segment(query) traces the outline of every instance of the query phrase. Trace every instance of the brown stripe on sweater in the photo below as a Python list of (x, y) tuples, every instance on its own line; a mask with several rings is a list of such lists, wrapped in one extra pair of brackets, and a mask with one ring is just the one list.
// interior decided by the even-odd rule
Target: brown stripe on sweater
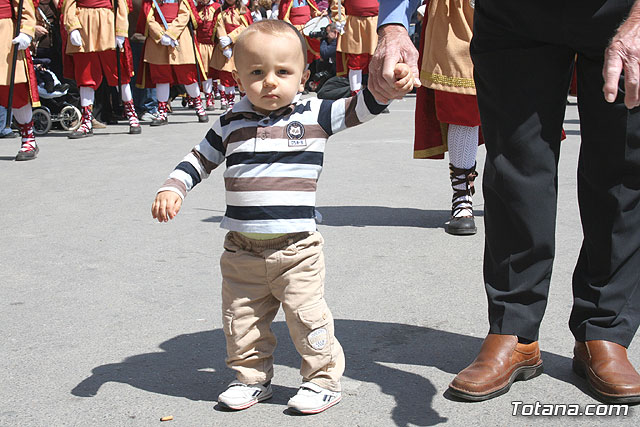
[(346, 99), (345, 106), (345, 123), (347, 127), (352, 127), (361, 124), (357, 116), (356, 111), (357, 97), (353, 95), (353, 97)]
[(204, 167), (205, 171), (209, 174), (214, 169), (218, 166), (218, 164), (213, 162), (208, 159), (201, 153), (195, 149), (192, 149), (191, 153), (193, 154)]
[(317, 183), (315, 179), (307, 178), (273, 177), (252, 177), (248, 178), (225, 178), (225, 187), (227, 191), (233, 191), (237, 192), (246, 191), (291, 191), (312, 192), (316, 192)]
[(249, 126), (237, 129), (230, 133), (225, 142), (226, 145), (231, 144), (236, 142), (240, 142), (255, 138), (257, 133), (257, 127), (253, 126)]
[(170, 178), (165, 181), (165, 182), (162, 187), (172, 187), (177, 189), (184, 196), (186, 196), (187, 192), (186, 185), (181, 181), (175, 178)]
[[(290, 139), (286, 132), (286, 127), (277, 126), (269, 127), (257, 127), (251, 126), (238, 129), (232, 132), (225, 141), (225, 149), (228, 144), (249, 140), (254, 138), (271, 139)], [(311, 125), (304, 125), (304, 134), (303, 139), (312, 138), (327, 138), (328, 136), (319, 124), (313, 124)]]
[[(304, 129), (304, 134), (302, 139), (315, 138), (328, 138), (327, 134), (320, 125), (316, 124), (306, 124), (308, 125), (303, 125)], [(292, 139), (296, 138), (289, 138), (286, 132), (286, 127), (277, 127), (275, 126), (271, 128), (271, 135), (275, 138)]]

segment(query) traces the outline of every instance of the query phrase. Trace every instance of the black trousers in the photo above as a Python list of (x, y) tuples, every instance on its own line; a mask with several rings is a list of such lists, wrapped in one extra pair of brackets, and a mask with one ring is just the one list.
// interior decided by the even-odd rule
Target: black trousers
[(603, 54), (608, 42), (629, 12), (633, 0), (524, 0), (520, 1), (476, 0), (473, 38), (471, 46), (478, 100), (487, 152), (483, 181), (486, 236), (484, 260), (484, 276), (489, 305), (490, 333), (517, 335), (530, 340), (536, 340), (546, 305), (555, 251), (555, 231), (557, 200), (557, 172), (562, 126), (574, 59), (577, 54), (578, 100), (582, 137), (577, 175), (579, 205), (584, 239), (573, 277), (574, 302), (568, 326), (579, 341), (603, 339), (628, 346), (637, 330), (640, 319), (640, 109), (627, 110), (623, 103), (623, 90), (614, 104), (605, 103), (602, 91)]

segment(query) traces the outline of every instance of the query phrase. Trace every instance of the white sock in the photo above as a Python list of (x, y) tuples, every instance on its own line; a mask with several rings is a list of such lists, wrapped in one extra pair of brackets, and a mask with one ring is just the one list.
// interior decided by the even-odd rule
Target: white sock
[(223, 87), (225, 93), (230, 94), (235, 94), (235, 87), (231, 86), (233, 87), (222, 86), (222, 89)]
[(349, 82), (351, 91), (356, 91), (361, 89), (362, 85), (362, 70), (349, 70), (348, 76), (349, 78)]
[[(472, 127), (449, 124), (447, 137), (450, 163), (455, 167), (461, 169), (471, 169), (476, 163), (476, 159), (478, 147), (478, 127)], [(470, 216), (473, 214), (472, 209), (472, 197), (464, 195), (455, 199), (453, 203), (461, 201), (463, 202), (454, 213), (454, 217)], [(466, 190), (466, 181), (452, 187), (456, 190)], [(464, 176), (457, 177), (463, 181), (467, 178)]]
[(186, 91), (189, 96), (193, 98), (197, 98), (200, 97), (200, 91), (197, 81), (193, 83), (185, 86)]
[(160, 83), (156, 85), (156, 95), (159, 102), (167, 102), (169, 98), (170, 92), (170, 84), (168, 83)]
[(84, 107), (88, 106), (93, 105), (94, 102), (95, 92), (91, 87), (86, 87), (81, 86), (79, 89), (79, 92), (81, 100), (81, 106)]
[(127, 83), (128, 84), (123, 84), (121, 87), (121, 97), (123, 102), (128, 102), (132, 100), (132, 92), (129, 84)]
[(456, 168), (469, 169), (473, 167), (476, 161), (478, 146), (478, 131), (479, 127), (472, 127), (449, 124), (448, 129), (448, 134), (447, 138), (450, 163)]
[(23, 106), (19, 108), (12, 110), (14, 117), (19, 124), (24, 124), (29, 123), (32, 119), (32, 105), (28, 103)]
[(203, 92), (208, 93), (206, 94), (211, 94), (213, 89), (213, 83), (212, 79), (208, 79), (204, 81), (202, 85), (203, 87)]

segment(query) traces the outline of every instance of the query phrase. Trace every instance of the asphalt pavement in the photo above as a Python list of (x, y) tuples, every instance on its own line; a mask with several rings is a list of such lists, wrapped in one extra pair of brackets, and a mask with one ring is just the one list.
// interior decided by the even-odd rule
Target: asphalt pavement
[[(215, 399), (234, 375), (224, 364), (225, 348), (221, 327), (219, 258), (225, 231), (218, 227), (225, 208), (221, 167), (188, 196), (179, 217), (165, 225), (152, 221), (150, 209), (157, 188), (182, 157), (203, 137), (212, 122), (199, 124), (194, 113), (176, 103), (168, 126), (153, 128), (144, 123), (142, 135), (128, 135), (126, 122), (97, 131), (94, 137), (73, 141), (57, 130), (37, 139), (41, 152), (35, 161), (14, 162), (20, 139), (0, 139), (0, 219), (0, 426), (427, 426), (444, 423), (456, 426), (489, 425), (638, 425), (638, 409), (632, 407), (626, 417), (513, 416), (515, 405), (576, 404), (582, 409), (599, 402), (589, 395), (584, 382), (571, 371), (573, 338), (567, 326), (571, 305), (571, 276), (582, 238), (576, 195), (576, 167), (579, 150), (579, 121), (575, 104), (568, 105), (559, 168), (559, 213), (557, 223), (557, 252), (548, 307), (539, 337), (546, 372), (533, 380), (515, 383), (508, 394), (485, 402), (465, 403), (453, 400), (444, 392), (455, 374), (473, 360), (488, 329), (486, 298), (482, 281), (483, 227), (483, 193), (480, 185), (474, 199), (479, 230), (476, 236), (456, 237), (445, 234), (443, 225), (449, 216), (451, 195), (447, 161), (412, 160), (414, 96), (409, 96), (391, 105), (390, 113), (330, 138), (318, 191), (318, 208), (324, 219), (318, 227), (326, 242), (326, 298), (336, 320), (336, 334), (345, 349), (347, 365), (343, 383), (343, 402), (322, 414), (304, 417), (288, 414), (286, 403), (300, 385), (299, 357), (291, 343), (281, 311), (272, 326), (278, 338), (273, 399), (241, 412), (222, 412)], [(628, 349), (632, 363), (640, 368), (640, 346), (637, 341)], [(480, 183), (485, 152), (481, 146), (478, 157)], [(212, 121), (221, 111), (209, 112)]]

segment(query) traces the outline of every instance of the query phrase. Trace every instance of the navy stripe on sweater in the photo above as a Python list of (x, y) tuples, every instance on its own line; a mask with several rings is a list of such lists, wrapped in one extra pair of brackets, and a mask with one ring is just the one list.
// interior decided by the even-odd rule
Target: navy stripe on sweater
[(226, 211), (225, 216), (238, 220), (256, 220), (299, 219), (305, 219), (314, 218), (315, 210), (313, 206), (249, 206), (245, 207), (228, 205)]
[(296, 164), (318, 165), (322, 166), (324, 154), (322, 152), (302, 151), (295, 151), (291, 152), (241, 152), (232, 154), (227, 157), (227, 167), (242, 164), (268, 164), (273, 163)]

